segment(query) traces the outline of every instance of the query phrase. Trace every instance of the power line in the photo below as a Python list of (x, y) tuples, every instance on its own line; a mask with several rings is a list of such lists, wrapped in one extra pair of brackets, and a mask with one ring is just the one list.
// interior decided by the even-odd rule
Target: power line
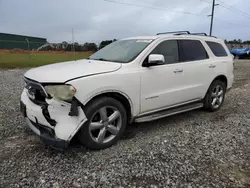
[(220, 6), (226, 9), (230, 10), (235, 13), (237, 13), (237, 14), (247, 18), (248, 18), (249, 20), (250, 16), (246, 15), (248, 14), (242, 14), (244, 13), (233, 11), (238, 9), (233, 9), (223, 5), (222, 3)]
[(108, 0), (103, 0), (107, 2), (120, 4), (132, 6), (137, 7), (146, 8), (159, 10), (171, 12), (177, 13), (190, 15), (197, 16), (206, 16), (202, 14), (197, 14), (189, 12), (181, 11), (176, 11), (171, 9), (156, 7), (149, 6), (145, 6), (137, 4), (127, 3), (118, 1)]
[[(215, 4), (215, 0), (213, 0), (212, 5), (212, 14), (207, 16), (211, 16), (210, 32), (210, 37), (212, 34), (213, 25), (214, 15), (214, 7), (218, 5), (222, 6), (223, 8), (224, 6), (219, 4)], [(223, 22), (230, 23), (224, 20), (221, 20), (216, 18), (216, 19), (221, 21)], [(201, 1), (211, 3), (209, 1), (205, 0), (199, 0)], [(229, 24), (237, 25), (238, 24), (232, 23)], [(246, 26), (246, 27), (250, 27), (250, 26)]]
[(236, 8), (225, 3), (220, 0), (216, 0), (225, 6), (224, 7), (224, 8), (228, 8), (229, 9), (234, 10), (242, 14), (243, 15), (249, 16), (247, 17), (250, 18), (250, 14), (248, 14), (238, 9), (236, 9)]
[[(237, 14), (245, 17), (249, 19), (250, 18), (250, 14), (249, 16), (248, 14), (241, 11), (233, 7), (226, 4), (221, 1), (217, 0), (219, 3), (220, 1), (220, 6), (233, 12)], [(200, 0), (200, 1), (208, 3), (212, 3), (210, 1), (204, 0)]]
[[(190, 12), (176, 11), (175, 11), (171, 9), (157, 7), (147, 6), (140, 5), (131, 3), (127, 3), (118, 1), (110, 0), (102, 0), (106, 2), (119, 4), (131, 6), (136, 7), (138, 7), (152, 9), (171, 12), (177, 13), (191, 15), (193, 16), (204, 17), (208, 15), (200, 14), (195, 14)], [(244, 25), (230, 22), (224, 21), (226, 20), (221, 20), (217, 18), (213, 18), (220, 21), (224, 23), (224, 22), (229, 24), (236, 25), (244, 27), (250, 27), (250, 25), (248, 26), (249, 25)], [(212, 3), (205, 0), (199, 0), (202, 1), (206, 2), (208, 3)]]

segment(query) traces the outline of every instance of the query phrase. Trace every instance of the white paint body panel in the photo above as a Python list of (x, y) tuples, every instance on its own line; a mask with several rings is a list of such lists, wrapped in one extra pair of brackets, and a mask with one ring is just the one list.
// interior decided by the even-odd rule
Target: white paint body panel
[(130, 68), (125, 64), (117, 71), (109, 73), (96, 75), (73, 80), (66, 83), (72, 85), (77, 89), (76, 98), (84, 105), (94, 97), (102, 93), (109, 92), (117, 92), (121, 94), (126, 97), (129, 101), (131, 106), (132, 115), (135, 116), (140, 113), (140, 75), (137, 68), (134, 70)]
[(121, 67), (121, 64), (119, 63), (106, 62), (100, 61), (83, 59), (83, 60), (72, 61), (47, 65), (36, 68), (30, 70), (25, 73), (25, 77), (30, 78), (37, 81), (41, 83), (62, 83), (73, 78), (103, 73), (110, 72), (117, 70)]
[[(233, 60), (231, 54), (227, 57), (215, 57), (208, 46), (204, 41), (212, 41), (222, 44), (225, 48), (228, 54), (230, 54), (223, 41), (215, 38), (210, 37), (182, 35), (178, 36), (172, 35), (161, 35), (150, 37), (139, 37), (134, 39), (150, 39), (155, 40), (135, 59), (129, 63), (120, 63), (99, 61), (85, 60), (55, 64), (32, 69), (25, 74), (26, 77), (41, 83), (64, 83), (73, 85), (77, 90), (75, 96), (84, 106), (94, 97), (103, 93), (110, 92), (116, 92), (121, 94), (127, 98), (131, 106), (131, 112), (132, 118), (148, 112), (166, 107), (175, 105), (204, 98), (209, 86), (216, 77), (222, 75), (226, 76), (228, 83), (227, 87), (231, 89), (233, 81)], [(168, 64), (152, 67), (142, 67), (143, 61), (158, 44), (163, 41), (174, 39), (178, 40), (185, 39), (191, 39), (200, 40), (208, 53), (209, 59), (197, 61), (173, 64)], [(52, 118), (59, 122), (54, 129), (57, 137), (66, 140), (70, 140), (81, 126), (87, 120), (81, 108), (79, 108), (79, 116), (71, 118), (68, 114), (70, 109), (70, 105), (53, 99), (47, 101), (49, 104), (49, 112)], [(51, 127), (43, 116), (40, 107), (32, 103), (24, 91), (22, 95), (22, 101), (26, 104), (28, 117), (33, 121), (35, 115), (38, 119), (39, 123)], [(176, 74), (175, 70), (184, 70)], [(215, 68), (210, 68), (210, 65), (215, 65)]]
[(208, 83), (211, 79), (213, 75), (208, 72), (209, 70), (208, 66), (209, 62), (208, 60), (197, 62), (189, 62), (158, 66), (146, 68), (142, 68), (141, 83), (141, 112), (145, 112), (160, 108), (167, 106), (171, 106), (180, 103), (197, 99), (202, 99), (207, 89), (211, 82)]

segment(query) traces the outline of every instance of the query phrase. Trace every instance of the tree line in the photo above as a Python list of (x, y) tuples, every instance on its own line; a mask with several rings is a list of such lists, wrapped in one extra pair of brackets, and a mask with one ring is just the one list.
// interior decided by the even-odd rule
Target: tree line
[(232, 44), (250, 44), (250, 40), (243, 41), (240, 39), (236, 40), (236, 39), (232, 40), (228, 40), (230, 41), (225, 40), (225, 43)]
[[(99, 50), (113, 42), (117, 41), (117, 39), (112, 39), (114, 40), (105, 40), (100, 43), (99, 46), (95, 43), (89, 43), (87, 42), (83, 44), (80, 44), (76, 42), (74, 43), (69, 43), (65, 41), (61, 43), (57, 44), (51, 44), (53, 45), (45, 46), (47, 47), (41, 50), (61, 51), (75, 51), (79, 52), (84, 51), (91, 51), (95, 52)], [(230, 44), (250, 44), (250, 40), (244, 41), (243, 41), (240, 39), (235, 39), (233, 40), (225, 40), (225, 43)]]
[(58, 51), (74, 51), (78, 52), (85, 51), (93, 51), (93, 52), (97, 51), (113, 42), (118, 41), (115, 39), (111, 40), (105, 40), (101, 42), (99, 46), (95, 43), (89, 43), (87, 42), (83, 44), (80, 44), (76, 42), (74, 43), (69, 43), (65, 41), (64, 41), (61, 43), (54, 44), (50, 44), (46, 46), (42, 49), (41, 50)]

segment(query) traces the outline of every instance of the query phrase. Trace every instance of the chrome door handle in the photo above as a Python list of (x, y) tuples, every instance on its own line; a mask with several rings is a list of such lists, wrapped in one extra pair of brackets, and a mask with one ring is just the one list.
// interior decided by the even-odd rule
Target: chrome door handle
[(208, 66), (210, 67), (208, 68), (215, 68), (217, 66), (213, 64), (212, 64)]
[(174, 73), (179, 73), (183, 72), (183, 69), (178, 69), (174, 70)]

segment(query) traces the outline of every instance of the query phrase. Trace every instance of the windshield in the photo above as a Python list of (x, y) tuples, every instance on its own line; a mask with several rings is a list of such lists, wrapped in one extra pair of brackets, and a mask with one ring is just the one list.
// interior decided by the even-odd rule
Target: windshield
[(122, 40), (114, 42), (95, 53), (88, 58), (94, 60), (109, 61), (125, 63), (129, 62), (133, 60), (153, 41), (151, 40), (143, 40), (135, 39), (131, 39), (129, 40)]

